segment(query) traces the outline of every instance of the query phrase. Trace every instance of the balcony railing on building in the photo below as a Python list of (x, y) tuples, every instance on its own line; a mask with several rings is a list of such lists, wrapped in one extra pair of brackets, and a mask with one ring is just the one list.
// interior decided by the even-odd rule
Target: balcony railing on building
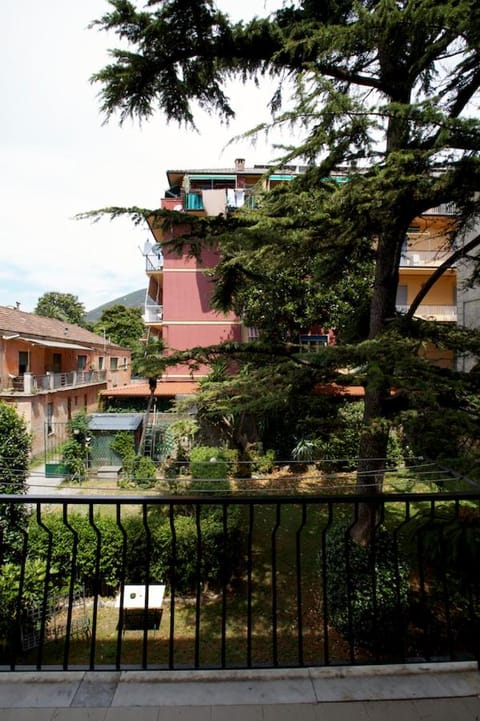
[(160, 243), (151, 243), (150, 241), (146, 241), (144, 245), (142, 253), (145, 259), (145, 269), (147, 273), (163, 270), (163, 256)]
[(454, 203), (443, 203), (437, 206), (436, 206), (424, 211), (423, 215), (446, 215), (453, 216), (458, 213), (458, 209)]
[[(453, 305), (431, 305), (421, 304), (415, 312), (414, 317), (426, 320), (434, 320), (446, 322), (456, 322), (457, 318), (457, 306)], [(408, 313), (409, 305), (401, 305), (397, 304), (396, 308), (399, 313)]]
[[(245, 495), (216, 495), (90, 496), (1, 496), (1, 511), (11, 526), (2, 545), (1, 572), (11, 580), (0, 610), (0, 665), (4, 670), (41, 669), (175, 669), (288, 667), (479, 660), (480, 586), (477, 569), (479, 556), (480, 492), (453, 492), (388, 493), (378, 496), (270, 492)], [(372, 526), (368, 546), (360, 547), (352, 539), (351, 531), (366, 503), (377, 520)], [(134, 622), (126, 616), (132, 604), (137, 608)]]
[(144, 310), (143, 319), (145, 323), (157, 323), (163, 321), (163, 305), (153, 304), (147, 304)]
[[(255, 197), (257, 194), (253, 188), (239, 189), (227, 188), (229, 189), (220, 189), (224, 191), (224, 211), (229, 210), (233, 210), (241, 208), (245, 206), (251, 208), (255, 206)], [(200, 211), (207, 210), (204, 201), (202, 194), (202, 190), (192, 190), (183, 194), (179, 200), (182, 202), (183, 210), (188, 211)]]
[(29, 395), (45, 391), (51, 391), (106, 382), (106, 370), (91, 370), (87, 371), (72, 371), (60, 373), (47, 372), (45, 375), (35, 375), (28, 372), (18, 376), (12, 376), (2, 379), (2, 385), (1, 392), (7, 392), (12, 391)]
[(408, 251), (401, 256), (400, 267), (437, 267), (445, 261), (449, 254), (448, 252), (431, 250), (416, 250), (414, 251)]

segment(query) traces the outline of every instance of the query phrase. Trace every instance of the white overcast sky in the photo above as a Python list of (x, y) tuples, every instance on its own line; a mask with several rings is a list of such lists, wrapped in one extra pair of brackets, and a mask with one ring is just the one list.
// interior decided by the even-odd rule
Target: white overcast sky
[[(149, 233), (125, 220), (92, 222), (72, 219), (79, 212), (111, 205), (134, 205), (157, 208), (166, 187), (167, 168), (232, 166), (235, 157), (245, 157), (248, 164), (268, 162), (276, 153), (260, 141), (255, 147), (245, 140), (225, 149), (228, 140), (269, 117), (264, 107), (271, 94), (271, 87), (260, 91), (236, 85), (231, 97), (238, 117), (228, 128), (206, 115), (197, 116), (200, 135), (167, 122), (159, 113), (141, 127), (128, 121), (121, 128), (115, 118), (104, 126), (97, 96), (99, 88), (91, 85), (88, 79), (108, 62), (107, 49), (118, 45), (116, 37), (86, 27), (109, 9), (107, 0), (1, 0), (2, 18), (0, 33), (0, 89), (3, 109), (0, 116), (0, 305), (21, 304), (21, 310), (33, 311), (39, 297), (48, 290), (76, 294), (87, 310), (147, 285), (140, 250)], [(281, 0), (220, 0), (217, 4), (234, 18), (262, 15), (282, 5)]]

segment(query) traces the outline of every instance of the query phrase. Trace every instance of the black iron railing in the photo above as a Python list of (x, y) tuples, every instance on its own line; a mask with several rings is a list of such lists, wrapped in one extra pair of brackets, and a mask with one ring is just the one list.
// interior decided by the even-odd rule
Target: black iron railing
[[(347, 495), (171, 497), (1, 496), (0, 663), (1, 669), (253, 668), (478, 659), (480, 619), (480, 493), (401, 494), (372, 497)], [(371, 510), (372, 525), (360, 544), (353, 540), (364, 508)]]

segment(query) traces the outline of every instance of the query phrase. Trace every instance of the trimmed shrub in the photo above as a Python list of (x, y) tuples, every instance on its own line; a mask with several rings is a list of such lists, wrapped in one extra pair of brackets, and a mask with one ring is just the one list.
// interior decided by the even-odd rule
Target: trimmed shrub
[(228, 478), (229, 472), (229, 465), (232, 455), (228, 449), (205, 446), (196, 446), (190, 452), (190, 471), (192, 479), (190, 486), (191, 491), (216, 493), (221, 492), (225, 492), (230, 490), (230, 482)]
[(122, 566), (125, 553), (124, 582), (129, 583), (145, 583), (148, 575), (149, 582), (175, 582), (176, 589), (183, 594), (193, 592), (197, 586), (217, 586), (223, 581), (228, 581), (239, 564), (241, 544), (239, 514), (230, 508), (225, 529), (221, 507), (210, 505), (201, 508), (198, 521), (195, 515), (179, 515), (175, 516), (173, 536), (169, 519), (163, 515), (163, 509), (152, 510), (147, 518), (148, 531), (141, 515), (128, 516), (121, 522), (125, 537), (114, 518), (106, 515), (96, 515), (91, 525), (88, 516), (71, 513), (67, 520), (72, 530), (66, 526), (60, 513), (45, 514), (42, 520), (49, 532), (32, 520), (29, 533), (30, 559), (43, 565), (47, 557), (50, 537), (52, 554), (50, 568), (52, 583), (58, 588), (66, 587), (72, 575), (84, 585), (87, 595), (96, 592), (104, 594), (113, 593), (122, 580)]
[(408, 609), (409, 575), (409, 566), (406, 559), (399, 550), (392, 535), (383, 528), (377, 529), (372, 543), (367, 547), (358, 546), (349, 535), (350, 523), (342, 522), (335, 525), (328, 531), (326, 545), (327, 570), (326, 579), (327, 583), (326, 594), (329, 622), (338, 631), (356, 648), (363, 648), (378, 654), (388, 650), (390, 656), (396, 653), (401, 656), (403, 632)]
[[(52, 547), (51, 572), (55, 579), (55, 585), (60, 587), (67, 586), (72, 573), (85, 584), (87, 593), (104, 588), (113, 588), (118, 584), (121, 572), (122, 546), (122, 535), (114, 518), (104, 515), (95, 515), (92, 526), (87, 516), (76, 513), (69, 514), (68, 523), (72, 530), (65, 525), (61, 514), (53, 512), (44, 515), (42, 520), (49, 532), (40, 526), (33, 519), (29, 531), (29, 546), (30, 558), (43, 560), (47, 558), (50, 533)], [(97, 554), (99, 558), (98, 578), (96, 574)]]

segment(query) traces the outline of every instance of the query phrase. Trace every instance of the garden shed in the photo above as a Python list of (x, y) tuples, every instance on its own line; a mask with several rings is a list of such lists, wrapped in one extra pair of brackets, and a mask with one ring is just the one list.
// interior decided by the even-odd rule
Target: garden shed
[(144, 415), (140, 413), (94, 413), (89, 416), (88, 427), (90, 435), (89, 446), (89, 455), (90, 465), (96, 468), (104, 466), (121, 466), (121, 458), (111, 449), (111, 444), (117, 434), (121, 432), (130, 434), (133, 440), (136, 453), (139, 447), (142, 433)]

